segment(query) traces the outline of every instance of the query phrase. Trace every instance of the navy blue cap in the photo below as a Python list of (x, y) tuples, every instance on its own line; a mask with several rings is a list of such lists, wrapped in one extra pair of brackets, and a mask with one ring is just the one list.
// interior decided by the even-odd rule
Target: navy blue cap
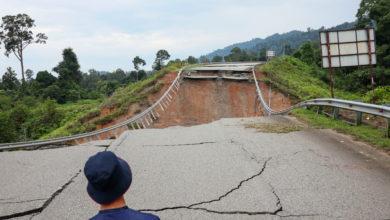
[(88, 180), (87, 191), (91, 198), (95, 201), (100, 204), (106, 204), (110, 203), (121, 196), (127, 191), (131, 184), (132, 180), (132, 175), (131, 170), (127, 162), (123, 160), (116, 156), (113, 152), (109, 151), (103, 151), (105, 152), (100, 152), (89, 158), (85, 165), (84, 170), (85, 175)]

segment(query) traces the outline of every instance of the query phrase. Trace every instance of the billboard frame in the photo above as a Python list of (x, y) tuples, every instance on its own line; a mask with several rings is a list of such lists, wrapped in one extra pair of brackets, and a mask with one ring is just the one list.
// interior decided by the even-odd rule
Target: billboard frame
[[(373, 67), (377, 64), (376, 37), (374, 28), (350, 28), (352, 29), (336, 30), (330, 30), (320, 31), (319, 34), (320, 41), (321, 57), (322, 68), (329, 70), (330, 74), (331, 97), (334, 98), (334, 91), (333, 68), (341, 68), (359, 66), (370, 66), (371, 83), (372, 91), (372, 103), (375, 103), (374, 96), (374, 87), (375, 85), (373, 73), (374, 69)], [(340, 49), (340, 45), (346, 45), (349, 44), (356, 44), (356, 53), (346, 54), (342, 54), (342, 51)], [(340, 32), (351, 32), (354, 31), (355, 35), (355, 41), (345, 41), (340, 42)], [(356, 56), (357, 65), (342, 65), (341, 57), (351, 57)], [(359, 53), (359, 43), (367, 43), (367, 53)], [(363, 29), (366, 33), (367, 39), (365, 40), (358, 40), (358, 31), (362, 31)], [(368, 64), (360, 64), (360, 55), (368, 55)], [(337, 33), (337, 41), (331, 43), (329, 35), (332, 31)], [(337, 55), (332, 55), (330, 45), (337, 45)], [(332, 66), (332, 57), (338, 57), (338, 66)], [(323, 46), (326, 46), (326, 55), (324, 57)], [(323, 43), (322, 33), (326, 34), (325, 35), (325, 43)], [(325, 67), (324, 62), (324, 58), (327, 58), (327, 67)], [(373, 63), (373, 57), (375, 57), (375, 63)], [(375, 48), (372, 51), (372, 45)], [(371, 40), (371, 32), (373, 38)]]
[[(372, 66), (376, 65), (377, 61), (376, 55), (377, 55), (376, 48), (374, 52), (372, 52), (371, 42), (373, 42), (375, 49), (376, 41), (375, 32), (374, 28), (351, 28), (353, 29), (337, 30), (332, 30), (320, 31), (319, 34), (320, 41), (321, 57), (322, 68), (327, 69), (335, 68), (339, 68), (355, 66)], [(359, 53), (359, 50), (357, 45), (356, 44), (357, 52), (358, 53), (344, 54), (340, 54), (340, 45), (343, 44), (352, 44), (355, 43), (367, 43), (368, 49), (367, 53)], [(369, 57), (369, 63), (367, 64), (360, 64), (360, 62), (359, 58), (357, 59), (358, 65), (345, 66), (341, 66), (341, 57), (345, 57), (352, 56), (355, 55), (357, 56), (362, 55), (368, 55)], [(340, 43), (339, 36), (338, 32), (347, 32), (349, 31), (355, 31), (355, 33), (356, 41), (352, 41), (344, 42)], [(360, 30), (365, 30), (367, 34), (367, 40), (357, 40), (357, 31), (362, 31)], [(337, 34), (337, 42), (335, 43), (330, 43), (329, 33), (331, 32), (336, 32)], [(338, 45), (338, 55), (331, 55), (330, 46), (331, 45)], [(333, 57), (338, 57), (340, 66), (332, 66), (332, 63), (331, 58)], [(327, 55), (325, 56), (323, 55), (322, 50), (322, 46), (326, 46), (327, 48)], [(321, 39), (322, 39), (320, 34), (325, 33), (326, 38), (326, 42), (322, 43)], [(323, 57), (328, 59), (328, 67), (324, 67), (324, 61)], [(374, 39), (370, 39), (371, 33), (370, 35), (370, 30), (372, 30), (374, 35)], [(376, 60), (375, 65), (372, 61), (372, 55), (375, 55)]]

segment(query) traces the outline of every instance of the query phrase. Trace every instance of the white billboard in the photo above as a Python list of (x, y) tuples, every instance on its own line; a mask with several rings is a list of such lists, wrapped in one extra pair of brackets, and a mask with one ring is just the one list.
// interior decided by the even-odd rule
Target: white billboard
[(266, 56), (269, 57), (275, 57), (276, 56), (276, 52), (274, 51), (266, 51)]
[(374, 30), (370, 28), (365, 29), (353, 29), (349, 30), (327, 31), (320, 32), (320, 38), (322, 57), (322, 64), (323, 68), (347, 67), (350, 66), (358, 66), (375, 65), (377, 61), (376, 59), (375, 42), (375, 37)]

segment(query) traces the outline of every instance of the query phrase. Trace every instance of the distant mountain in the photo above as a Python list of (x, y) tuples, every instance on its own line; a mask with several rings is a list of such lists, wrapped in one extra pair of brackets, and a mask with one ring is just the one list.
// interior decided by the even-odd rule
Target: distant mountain
[[(264, 39), (259, 38), (255, 38), (249, 41), (234, 44), (226, 47), (222, 49), (215, 50), (215, 51), (204, 56), (211, 60), (215, 55), (224, 56), (229, 55), (232, 48), (238, 47), (249, 52), (253, 52), (258, 53), (262, 48), (266, 48), (268, 50), (275, 50), (277, 55), (283, 55), (283, 45), (289, 44), (293, 49), (299, 48), (299, 46), (308, 41), (319, 40), (319, 32), (326, 29), (323, 27), (319, 29), (309, 29), (307, 32), (294, 30), (283, 34), (275, 34), (268, 37)], [(342, 24), (328, 29), (329, 30), (333, 30), (353, 28), (356, 22), (346, 22)]]

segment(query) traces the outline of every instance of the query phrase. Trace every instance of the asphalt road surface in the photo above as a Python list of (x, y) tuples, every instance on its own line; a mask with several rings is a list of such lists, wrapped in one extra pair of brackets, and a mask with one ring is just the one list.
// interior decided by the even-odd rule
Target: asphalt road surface
[(30, 151), (0, 152), (0, 219), (16, 218), (13, 219), (87, 219), (97, 213), (98, 205), (91, 201), (86, 192), (86, 179), (82, 171), (84, 164), (88, 157), (99, 151), (110, 150), (129, 162), (133, 172), (133, 184), (125, 196), (129, 207), (158, 215), (163, 219), (390, 219), (390, 157), (365, 144), (353, 141), (347, 136), (328, 130), (305, 130), (287, 133), (262, 133), (243, 125), (255, 123), (292, 123), (293, 119), (285, 117), (268, 118), (224, 119), (208, 124), (190, 127), (174, 127), (162, 129), (150, 129), (124, 132), (116, 141), (96, 142), (74, 147)]

